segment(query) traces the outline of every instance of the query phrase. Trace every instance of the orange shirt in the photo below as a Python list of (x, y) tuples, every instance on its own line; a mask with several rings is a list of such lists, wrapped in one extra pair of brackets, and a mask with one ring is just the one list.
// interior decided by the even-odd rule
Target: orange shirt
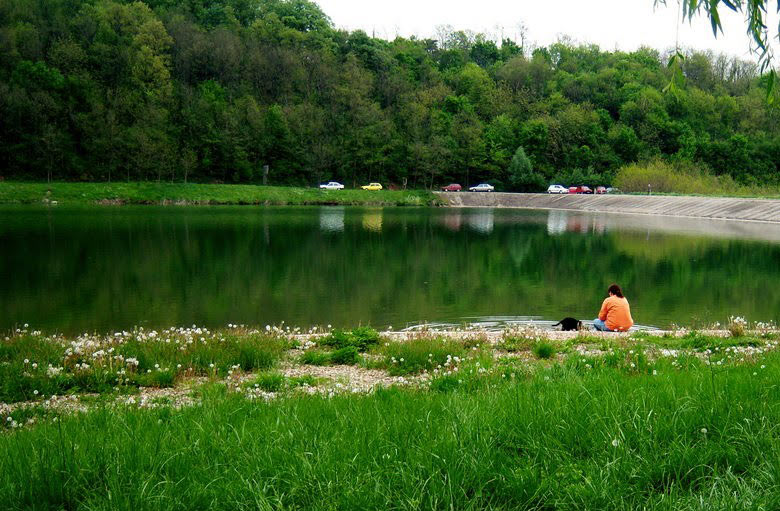
[(626, 298), (622, 298), (615, 296), (608, 296), (603, 302), (598, 318), (605, 322), (608, 329), (616, 331), (626, 331), (630, 329), (634, 323), (631, 316), (629, 303)]

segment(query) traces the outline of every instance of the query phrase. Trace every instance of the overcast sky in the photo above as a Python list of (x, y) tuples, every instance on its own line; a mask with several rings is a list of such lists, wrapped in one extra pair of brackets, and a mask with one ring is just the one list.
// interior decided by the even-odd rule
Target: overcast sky
[[(652, 0), (315, 0), (338, 27), (351, 30), (362, 29), (379, 37), (392, 39), (397, 35), (435, 38), (437, 25), (451, 25), (455, 30), (467, 29), (488, 34), (515, 38), (520, 22), (528, 27), (528, 40), (533, 44), (543, 46), (555, 41), (562, 35), (568, 35), (579, 43), (594, 43), (606, 50), (618, 49), (629, 51), (643, 45), (663, 50), (675, 46), (678, 28), (678, 3), (674, 0), (667, 0), (668, 7), (660, 6), (654, 10)], [(679, 25), (680, 45), (687, 48), (707, 49), (752, 60), (743, 16), (721, 6), (720, 10), (724, 33), (715, 40), (707, 17), (701, 17)], [(777, 27), (776, 16), (770, 16), (768, 26)]]

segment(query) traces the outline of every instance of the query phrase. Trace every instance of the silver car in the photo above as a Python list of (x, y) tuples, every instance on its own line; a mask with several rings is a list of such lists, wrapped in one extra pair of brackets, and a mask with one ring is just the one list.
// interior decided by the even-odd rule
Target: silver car
[(469, 187), (469, 191), (474, 192), (493, 192), (495, 188), (491, 185), (486, 183), (482, 183), (470, 188)]
[(344, 189), (344, 185), (337, 182), (329, 182), (325, 184), (321, 184), (319, 187), (320, 189), (333, 190), (339, 190)]

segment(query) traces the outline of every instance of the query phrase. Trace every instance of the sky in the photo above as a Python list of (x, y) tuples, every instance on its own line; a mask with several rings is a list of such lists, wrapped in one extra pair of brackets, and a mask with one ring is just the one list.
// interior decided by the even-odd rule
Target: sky
[[(660, 6), (654, 9), (653, 0), (315, 0), (338, 28), (352, 30), (361, 29), (382, 38), (393, 39), (398, 35), (406, 37), (413, 35), (423, 38), (436, 38), (436, 26), (450, 25), (456, 30), (470, 30), (487, 34), (499, 39), (502, 34), (519, 42), (519, 24), (527, 26), (527, 39), (533, 46), (546, 46), (565, 35), (571, 37), (575, 43), (593, 43), (605, 50), (631, 51), (641, 46), (648, 46), (662, 50), (673, 48), (678, 37), (681, 47), (708, 50), (755, 61), (751, 53), (743, 15), (731, 11), (722, 5), (720, 10), (724, 33), (714, 38), (708, 18), (701, 16), (691, 22), (678, 23), (678, 3), (674, 0), (667, 0), (668, 6)], [(767, 25), (777, 27), (777, 16), (771, 13)]]

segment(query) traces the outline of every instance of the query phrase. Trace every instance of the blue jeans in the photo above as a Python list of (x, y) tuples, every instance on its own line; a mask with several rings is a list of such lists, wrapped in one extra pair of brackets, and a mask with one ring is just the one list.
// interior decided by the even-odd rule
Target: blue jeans
[(613, 330), (608, 329), (605, 322), (597, 318), (593, 320), (593, 325), (594, 327), (597, 331), (612, 332)]

